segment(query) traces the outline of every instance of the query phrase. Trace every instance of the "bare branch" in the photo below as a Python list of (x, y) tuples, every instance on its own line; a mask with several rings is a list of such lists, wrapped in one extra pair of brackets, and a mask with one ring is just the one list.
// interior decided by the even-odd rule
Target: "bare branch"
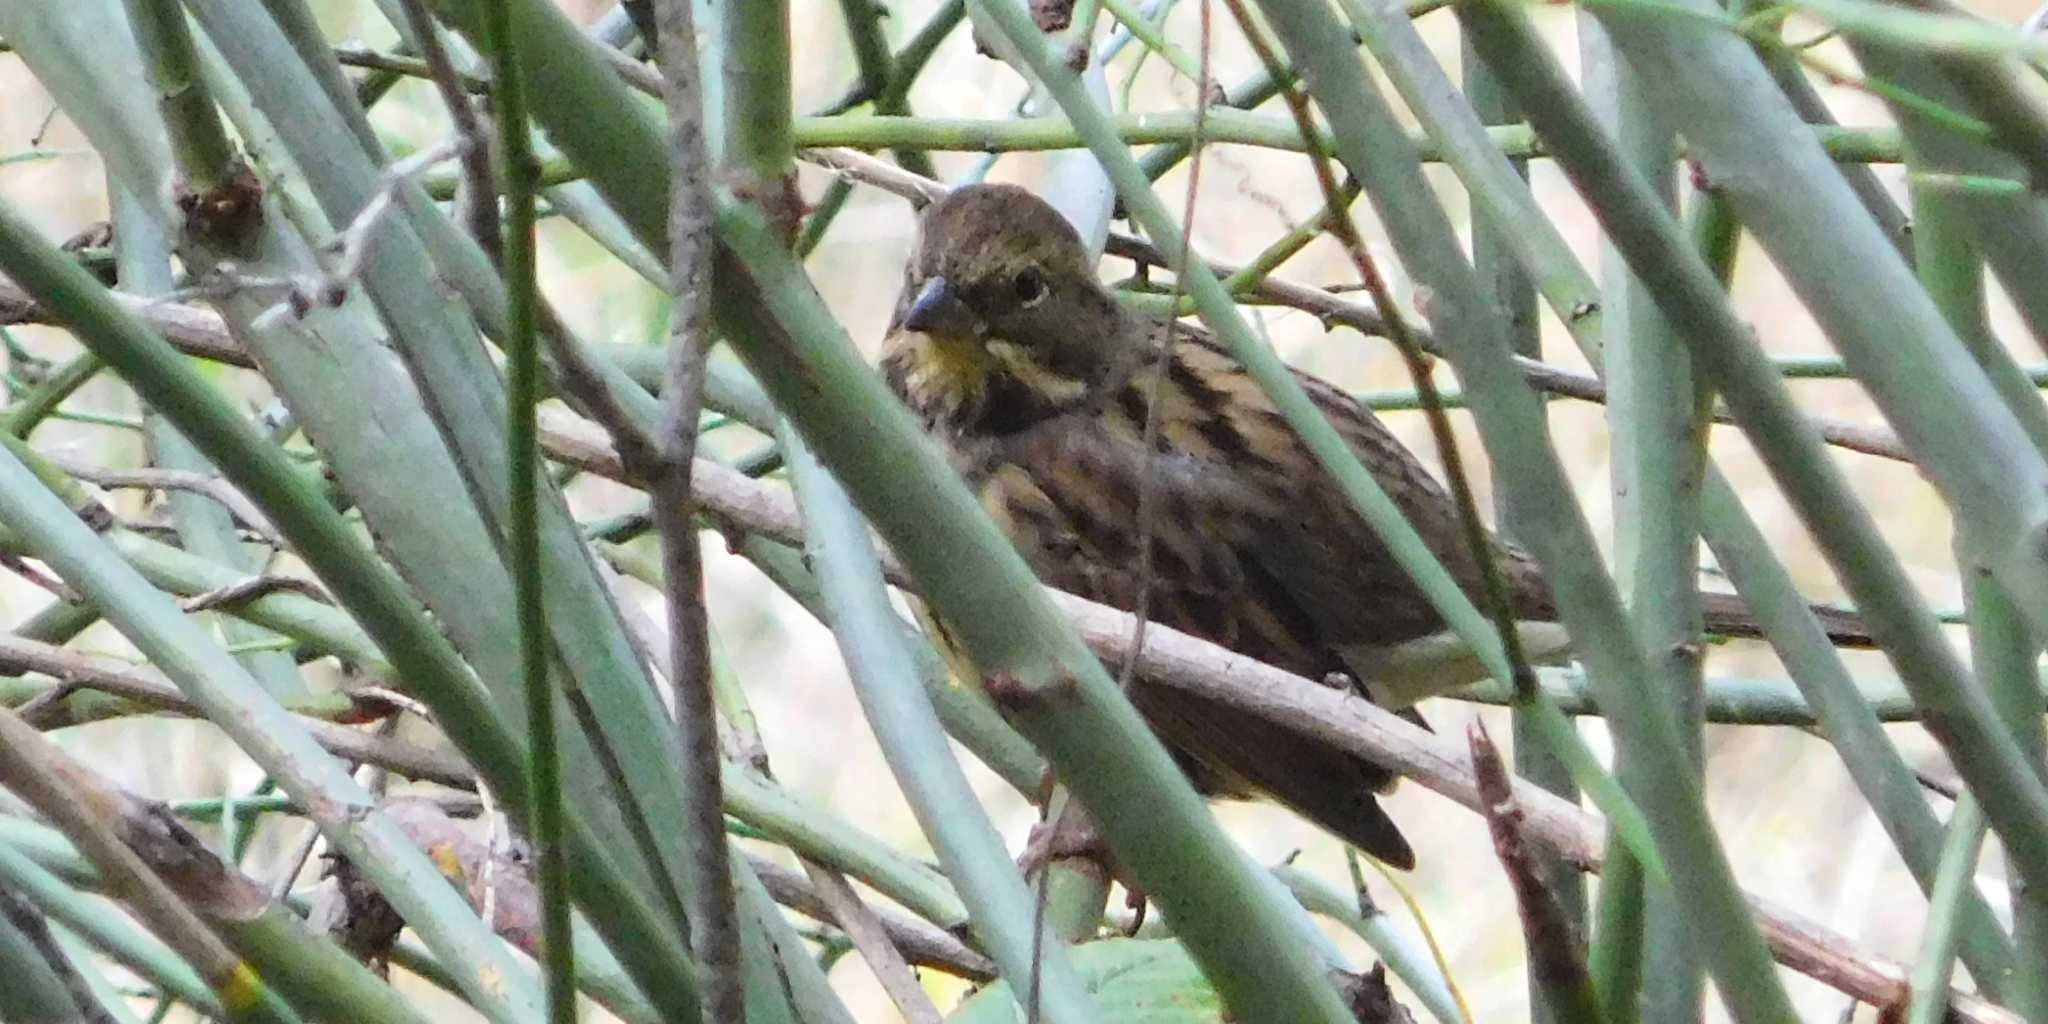
[(1532, 976), (1539, 981), (1551, 1004), (1564, 1019), (1595, 1024), (1602, 1016), (1586, 961), (1584, 943), (1554, 892), (1546, 886), (1535, 852), (1524, 842), (1521, 810), (1509, 781), (1509, 772), (1483, 726), (1475, 720), (1467, 730), (1475, 776), (1496, 851), (1514, 890)]
[(400, 6), (457, 135), (464, 187), (460, 205), (470, 234), (495, 265), (503, 261), (503, 240), (498, 214), (498, 191), (490, 162), (489, 129), (470, 98), (468, 84), (457, 70), (441, 36), (441, 28), (427, 10), (423, 0), (400, 0)]
[[(1185, 691), (1237, 708), (1376, 763), (1477, 812), (1484, 808), (1466, 755), (1450, 743), (1357, 696), (1291, 674), (1188, 635), (1154, 625), (1138, 658), (1139, 680)], [(1786, 966), (1873, 1005), (1892, 1005), (1906, 989), (1907, 969), (1858, 948), (1850, 940), (1786, 908), (1752, 895), (1748, 898), (1776, 958)], [(789, 494), (721, 465), (701, 460), (695, 466), (693, 493), (702, 511), (739, 531), (752, 532), (791, 545), (802, 545), (802, 522)], [(1526, 817), (1526, 834), (1581, 870), (1597, 871), (1603, 859), (1605, 820), (1518, 779), (1512, 790)], [(623, 468), (595, 425), (558, 415), (543, 422), (542, 443), (554, 457), (600, 475), (624, 480)], [(1096, 655), (1113, 665), (1125, 656), (1133, 623), (1126, 613), (1058, 591), (1048, 593)], [(1974, 996), (1955, 992), (1951, 1004), (1960, 1019), (1975, 1024), (2022, 1024), (2016, 1015)], [(885, 573), (900, 586), (909, 582), (892, 556), (883, 555)]]
[(330, 605), (335, 603), (318, 584), (303, 578), (279, 574), (263, 574), (254, 576), (186, 598), (181, 604), (181, 608), (188, 613), (241, 604), (276, 592), (293, 592)]
[[(912, 963), (933, 968), (976, 982), (987, 982), (997, 978), (997, 966), (986, 957), (967, 946), (952, 934), (922, 920), (888, 909), (870, 908), (888, 934), (889, 939)], [(840, 919), (804, 874), (763, 858), (749, 856), (749, 864), (776, 902), (822, 922), (838, 924)]]
[[(170, 681), (156, 671), (12, 635), (0, 634), (0, 671), (42, 673), (60, 681), (55, 691), (60, 697), (80, 688), (109, 693), (164, 712), (200, 718), (199, 712)], [(460, 787), (473, 786), (474, 773), (460, 758), (397, 739), (380, 737), (328, 721), (304, 718), (302, 722), (319, 745), (347, 761), (378, 765), (405, 776)], [(18, 715), (41, 727), (54, 726), (55, 700), (36, 703), (33, 716), (25, 706)], [(337, 704), (330, 712), (339, 716), (370, 717), (384, 710), (374, 705)]]
[(238, 520), (273, 547), (282, 549), (286, 546), (280, 534), (258, 507), (224, 478), (214, 474), (155, 468), (124, 469), (104, 466), (52, 452), (44, 452), (48, 460), (72, 476), (108, 489), (132, 488), (185, 491), (207, 497), (225, 508)]
[(942, 1017), (879, 919), (839, 872), (829, 867), (805, 862), (805, 870), (814, 885), (817, 897), (858, 950), (891, 1000), (909, 1024), (941, 1024)]
[(706, 353), (710, 342), (710, 295), (713, 248), (709, 166), (703, 141), (703, 105), (691, 0), (659, 0), (655, 5), (663, 97), (669, 118), (670, 173), (671, 349), (664, 387), (658, 475), (653, 488), (653, 514), (660, 533), (669, 622), (674, 713), (682, 748), (681, 778), (688, 800), (685, 845), (691, 879), (688, 907), (691, 945), (705, 989), (705, 1012), (708, 1020), (741, 1020), (745, 1011), (739, 928), (723, 819), (719, 738), (711, 672), (701, 556), (693, 520), (692, 466), (698, 434)]
[[(148, 815), (139, 802), (77, 763), (11, 711), (0, 710), (0, 784), (16, 793), (54, 823), (92, 860), (111, 890), (133, 908), (150, 929), (214, 985), (250, 975), (241, 958), (229, 950), (194, 909), (205, 906), (215, 912), (252, 913), (268, 902), (261, 888), (236, 875), (216, 877), (217, 884), (193, 885), (206, 879), (176, 868), (194, 868), (210, 857), (217, 874), (221, 864), (200, 842), (166, 816)], [(168, 878), (155, 869), (159, 865), (173, 868)], [(170, 878), (179, 878), (189, 884), (173, 885)]]

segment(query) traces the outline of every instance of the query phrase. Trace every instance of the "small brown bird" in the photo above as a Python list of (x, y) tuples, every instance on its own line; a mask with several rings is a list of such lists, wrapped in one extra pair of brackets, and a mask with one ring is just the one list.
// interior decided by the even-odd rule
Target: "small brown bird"
[[(1163, 374), (1158, 365), (1169, 322), (1125, 307), (1100, 283), (1086, 248), (1062, 215), (1020, 187), (974, 184), (929, 206), (880, 362), (885, 379), (946, 450), (992, 516), (1047, 585), (1130, 611), (1145, 586), (1149, 619), (1310, 678), (1358, 677), (1373, 653), (1444, 629), (1441, 619), (1237, 360), (1199, 329), (1177, 324)], [(1414, 852), (1374, 798), (1393, 778), (1373, 764), (1220, 704), (1140, 682), (1130, 697), (1205, 793), (1234, 797), (1269, 795), (1388, 864), (1412, 868)], [(1466, 591), (1477, 594), (1480, 572), (1461, 536), (1456, 508), (1444, 488), (1374, 415), (1342, 390), (1299, 370), (1295, 377)], [(1537, 564), (1497, 539), (1494, 550), (1513, 593), (1518, 619), (1547, 621), (1556, 615)], [(1737, 605), (1708, 610), (1710, 629), (1749, 636), (1755, 627)], [(1139, 501), (1149, 472), (1150, 582), (1140, 580)], [(1148, 415), (1156, 418), (1151, 452), (1145, 446)]]

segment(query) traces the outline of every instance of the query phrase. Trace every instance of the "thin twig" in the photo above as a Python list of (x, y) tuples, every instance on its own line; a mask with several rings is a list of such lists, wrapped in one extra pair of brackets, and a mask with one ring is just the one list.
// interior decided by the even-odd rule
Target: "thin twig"
[(329, 288), (344, 287), (357, 279), (377, 232), (385, 217), (395, 206), (399, 190), (415, 176), (452, 157), (460, 157), (466, 148), (482, 143), (474, 138), (455, 137), (443, 140), (429, 148), (392, 164), (380, 174), (376, 190), (338, 239), (341, 258), (331, 277)]
[(652, 97), (662, 98), (664, 90), (664, 78), (661, 72), (612, 47), (602, 46), (599, 51), (606, 62), (626, 85)]
[(865, 960), (885, 992), (909, 1024), (941, 1024), (942, 1016), (922, 987), (911, 967), (880, 920), (838, 871), (806, 861), (803, 867), (814, 885), (817, 897)]
[[(285, 320), (299, 318), (318, 306), (340, 306), (359, 276), (372, 244), (388, 216), (395, 208), (398, 190), (414, 177), (444, 161), (462, 154), (469, 142), (461, 137), (452, 137), (386, 167), (369, 199), (339, 236), (322, 248), (339, 254), (334, 270), (284, 279), (242, 276), (231, 262), (218, 263), (216, 272), (194, 287), (200, 290), (284, 290), (285, 299), (251, 319), (251, 330), (264, 331)], [(196, 290), (183, 289), (163, 295), (157, 302), (181, 301)]]
[(456, 68), (440, 33), (440, 26), (427, 10), (423, 0), (399, 0), (399, 4), (459, 140), (464, 184), (461, 199), (463, 218), (473, 238), (494, 264), (501, 264), (504, 255), (502, 233), (498, 215), (498, 192), (490, 164), (488, 141), (490, 129), (471, 101), (469, 85)]
[[(870, 907), (893, 943), (912, 964), (936, 969), (971, 981), (988, 982), (999, 976), (994, 962), (967, 946), (951, 933), (922, 920), (891, 909)], [(804, 874), (763, 858), (748, 856), (749, 864), (775, 902), (815, 919), (837, 925), (839, 920)]]
[(685, 845), (691, 879), (689, 908), (691, 946), (704, 985), (706, 1018), (715, 1021), (739, 1021), (745, 1013), (740, 941), (723, 816), (719, 742), (700, 551), (694, 526), (691, 471), (698, 434), (706, 352), (710, 339), (710, 282), (713, 253), (708, 161), (703, 141), (703, 102), (691, 0), (658, 0), (655, 7), (663, 99), (669, 115), (671, 316), (670, 355), (663, 388), (658, 477), (653, 488), (653, 512), (660, 535), (668, 610), (675, 719), (682, 746), (681, 778), (688, 800)]
[(246, 578), (184, 599), (180, 604), (181, 609), (189, 613), (242, 604), (272, 593), (293, 592), (330, 605), (335, 602), (316, 582), (299, 577), (277, 574), (263, 574)]
[(477, 902), (479, 915), (484, 924), (495, 932), (499, 926), (498, 899), (499, 893), (497, 870), (501, 852), (509, 850), (510, 836), (504, 813), (487, 785), (478, 785), (477, 790), (487, 828), (485, 851), (478, 879), (481, 895)]
[(49, 593), (59, 600), (68, 603), (75, 603), (80, 600), (79, 595), (60, 579), (41, 570), (27, 558), (11, 553), (0, 553), (0, 568), (6, 569), (33, 585)]
[[(128, 313), (143, 319), (183, 353), (246, 369), (255, 367), (254, 359), (227, 330), (219, 314), (206, 307), (176, 302), (159, 302), (122, 292), (109, 292), (110, 296)], [(0, 325), (28, 323), (57, 323), (57, 319), (23, 289), (10, 282), (0, 282)]]
[[(435, 75), (427, 62), (416, 56), (378, 50), (356, 43), (343, 42), (335, 45), (332, 50), (335, 62), (343, 66), (383, 72), (414, 78), (431, 78)], [(482, 93), (488, 90), (489, 82), (476, 76), (459, 75), (456, 80), (465, 92)]]
[[(167, 679), (153, 670), (106, 657), (90, 655), (14, 635), (0, 634), (0, 669), (10, 673), (36, 672), (48, 675), (70, 690), (89, 689), (114, 695), (163, 712), (200, 717), (199, 710)], [(406, 741), (373, 735), (322, 719), (301, 719), (311, 736), (323, 747), (348, 761), (378, 765), (405, 776), (464, 788), (473, 784), (473, 772), (455, 755), (423, 748)], [(337, 717), (355, 718), (366, 710), (338, 701), (324, 711)], [(25, 706), (18, 714), (41, 727), (52, 712), (52, 704), (41, 704), (39, 715), (31, 719)]]
[(289, 895), (294, 884), (322, 840), (321, 833), (317, 826), (307, 823), (302, 826), (304, 833), (299, 843), (285, 860), (271, 886), (270, 893), (273, 899), (282, 901)]
[(102, 466), (46, 450), (43, 454), (53, 463), (70, 475), (102, 487), (185, 491), (206, 497), (219, 504), (272, 547), (283, 548), (286, 544), (270, 521), (255, 504), (224, 478), (215, 474), (155, 468), (122, 469)]
[[(1181, 319), (1169, 315), (1154, 365), (1143, 430), (1136, 509), (1138, 562), (1136, 591), (1133, 606), (1134, 628), (1129, 648), (1134, 652), (1141, 649), (1149, 616), (1154, 567), (1153, 538), (1153, 503), (1155, 499), (1154, 450), (1158, 442), (1160, 396), (1164, 393)], [(1181, 242), (1174, 267), (1175, 278), (1171, 294), (1175, 307), (1179, 302), (1184, 271), (1193, 254), (1192, 237), (1205, 149), (1203, 131), (1211, 99), (1212, 3), (1201, 0), (1196, 119), (1190, 143), (1191, 157), (1181, 225)], [(1118, 672), (1119, 687), (1128, 690), (1135, 665), (1134, 658), (1125, 658)]]

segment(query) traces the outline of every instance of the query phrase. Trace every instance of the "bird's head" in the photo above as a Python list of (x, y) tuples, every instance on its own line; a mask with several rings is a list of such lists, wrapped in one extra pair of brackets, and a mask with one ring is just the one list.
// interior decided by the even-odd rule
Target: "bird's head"
[(918, 242), (885, 344), (884, 369), (903, 398), (930, 420), (961, 428), (1007, 433), (1081, 401), (1127, 348), (1126, 313), (1096, 278), (1090, 254), (1073, 228), (1056, 210), (1020, 187), (999, 184), (962, 186), (928, 207), (921, 218)]

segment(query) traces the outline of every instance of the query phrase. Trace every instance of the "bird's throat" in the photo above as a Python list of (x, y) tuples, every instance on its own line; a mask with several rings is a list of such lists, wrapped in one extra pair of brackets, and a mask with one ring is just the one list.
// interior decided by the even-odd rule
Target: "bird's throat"
[(903, 401), (923, 419), (928, 429), (958, 436), (994, 436), (1016, 432), (1083, 404), (1089, 391), (1088, 382), (1056, 372), (1038, 361), (1027, 347), (992, 338), (952, 338), (930, 333), (904, 331), (891, 338), (881, 365), (885, 375)]

